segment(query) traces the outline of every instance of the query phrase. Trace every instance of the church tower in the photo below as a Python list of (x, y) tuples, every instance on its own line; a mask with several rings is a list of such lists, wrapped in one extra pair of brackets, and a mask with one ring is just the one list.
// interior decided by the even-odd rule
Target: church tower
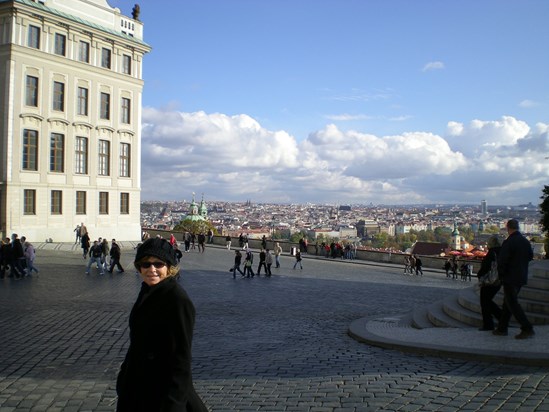
[(460, 233), (457, 226), (457, 222), (454, 222), (454, 228), (451, 234), (453, 242), (452, 248), (455, 250), (461, 250), (461, 238)]

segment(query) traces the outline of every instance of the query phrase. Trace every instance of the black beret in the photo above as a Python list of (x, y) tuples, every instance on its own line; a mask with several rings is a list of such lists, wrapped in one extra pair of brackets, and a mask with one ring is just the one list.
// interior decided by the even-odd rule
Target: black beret
[(174, 249), (170, 243), (164, 239), (158, 238), (149, 238), (139, 246), (136, 253), (135, 262), (137, 262), (144, 258), (149, 256), (153, 256), (158, 258), (166, 263), (171, 266), (176, 266), (177, 262), (175, 253)]

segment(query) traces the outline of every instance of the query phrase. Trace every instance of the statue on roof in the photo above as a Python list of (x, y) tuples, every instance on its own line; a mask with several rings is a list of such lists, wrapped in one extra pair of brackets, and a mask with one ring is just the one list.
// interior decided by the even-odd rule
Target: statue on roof
[(132, 10), (132, 18), (135, 20), (139, 21), (140, 8), (139, 4), (135, 4)]

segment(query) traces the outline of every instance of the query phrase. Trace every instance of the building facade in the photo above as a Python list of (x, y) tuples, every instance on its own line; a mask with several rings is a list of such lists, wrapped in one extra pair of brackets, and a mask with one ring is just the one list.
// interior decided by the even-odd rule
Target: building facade
[(94, 239), (100, 236), (108, 239), (127, 240), (140, 240), (140, 177), (142, 74), (142, 59), (151, 49), (143, 40), (143, 25), (135, 8), (131, 17), (124, 16), (119, 9), (110, 7), (106, 0), (0, 0), (0, 142), (2, 149), (0, 160), (0, 231), (3, 237), (16, 233), (36, 243), (48, 239), (55, 241), (74, 241), (74, 228), (83, 222)]

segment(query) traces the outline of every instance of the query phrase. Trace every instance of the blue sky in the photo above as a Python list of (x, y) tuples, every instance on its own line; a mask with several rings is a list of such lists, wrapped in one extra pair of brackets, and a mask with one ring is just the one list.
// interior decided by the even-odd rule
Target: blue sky
[[(256, 202), (389, 203), (476, 203), (485, 198), (489, 204), (538, 203), (544, 184), (549, 184), (549, 56), (547, 52), (549, 2), (542, 0), (424, 1), (366, 0), (161, 0), (140, 3), (145, 40), (153, 49), (144, 62), (142, 199), (189, 199), (192, 192), (203, 193), (206, 199)], [(109, 0), (109, 4), (129, 16), (135, 1)]]

